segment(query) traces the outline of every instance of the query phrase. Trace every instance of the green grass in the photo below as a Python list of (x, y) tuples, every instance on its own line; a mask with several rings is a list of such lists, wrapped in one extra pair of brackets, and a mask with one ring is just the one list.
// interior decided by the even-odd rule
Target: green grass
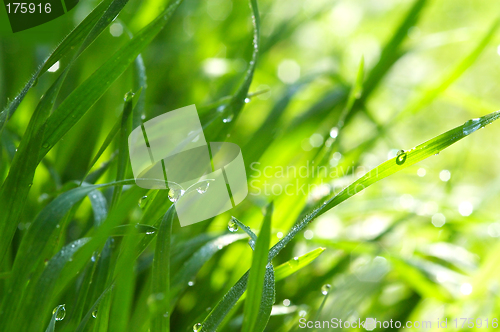
[[(467, 317), (499, 319), (500, 309), (496, 300), (500, 227), (496, 203), (500, 196), (497, 111), (499, 62), (497, 51), (498, 5), (484, 0), (474, 3), (474, 13), (464, 1), (415, 1), (373, 8), (365, 1), (320, 2), (306, 7), (289, 1), (210, 2), (105, 0), (78, 4), (81, 9), (46, 25), (61, 31), (34, 41), (35, 29), (0, 40), (0, 331), (298, 331), (299, 319), (322, 320), (375, 317), (379, 320), (425, 320)], [(146, 190), (135, 185), (129, 163), (127, 140), (129, 133), (147, 119), (193, 103), (197, 106), (207, 141), (232, 141), (241, 147), (251, 194), (240, 205), (212, 219), (181, 228), (167, 190)], [(293, 79), (281, 68), (287, 58), (300, 65), (300, 74)], [(458, 42), (448, 36), (466, 25), (469, 38)], [(112, 38), (108, 27), (121, 24), (123, 35)], [(87, 15), (75, 26), (72, 20), (83, 13)], [(54, 73), (48, 69), (59, 61), (60, 69)], [(299, 171), (295, 175), (283, 174), (291, 168)], [(276, 192), (277, 186), (293, 190)], [(34, 57), (35, 50), (47, 58)]]

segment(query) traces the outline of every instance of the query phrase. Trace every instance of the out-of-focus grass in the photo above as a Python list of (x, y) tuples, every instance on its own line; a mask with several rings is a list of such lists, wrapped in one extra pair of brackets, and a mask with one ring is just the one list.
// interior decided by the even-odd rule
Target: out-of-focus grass
[[(262, 330), (268, 318), (266, 331), (293, 331), (299, 328), (299, 319), (329, 319), (430, 320), (475, 317), (490, 320), (500, 315), (497, 302), (499, 217), (496, 206), (500, 193), (497, 123), (477, 131), (497, 118), (499, 63), (497, 25), (500, 5), (490, 1), (316, 1), (249, 1), (211, 0), (199, 3), (189, 2), (103, 0), (81, 2), (72, 12), (43, 26), (12, 35), (0, 23), (0, 129), (0, 250), (0, 331), (214, 331)], [(208, 141), (228, 140), (241, 146), (251, 194), (238, 207), (215, 218), (180, 229), (166, 191), (148, 191), (135, 186), (127, 159), (126, 136), (143, 121), (191, 103), (197, 105)], [(263, 224), (262, 210), (274, 201), (269, 254), (265, 247), (267, 232), (254, 234)]]

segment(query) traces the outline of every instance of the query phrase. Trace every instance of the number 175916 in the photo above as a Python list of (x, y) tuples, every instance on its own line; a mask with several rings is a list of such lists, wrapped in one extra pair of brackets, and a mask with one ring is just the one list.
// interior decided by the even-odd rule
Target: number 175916
[(33, 3), (8, 3), (6, 6), (9, 14), (12, 13), (46, 13), (50, 13), (51, 11), (51, 5), (50, 3), (40, 4), (42, 3), (37, 4)]

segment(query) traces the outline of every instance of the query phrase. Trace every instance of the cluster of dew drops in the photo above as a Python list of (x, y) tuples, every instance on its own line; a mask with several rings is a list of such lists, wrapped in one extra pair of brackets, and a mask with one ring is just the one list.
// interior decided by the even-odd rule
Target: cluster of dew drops
[[(176, 203), (179, 199), (185, 192), (184, 190), (179, 187), (180, 188), (176, 188), (172, 187), (168, 189), (168, 196), (169, 200), (173, 203)], [(202, 182), (196, 189), (196, 190), (199, 194), (203, 194), (206, 193), (209, 187), (210, 183), (208, 182)], [(145, 208), (149, 201), (148, 195), (144, 195), (146, 196), (141, 197), (138, 203), (139, 207), (141, 208)]]

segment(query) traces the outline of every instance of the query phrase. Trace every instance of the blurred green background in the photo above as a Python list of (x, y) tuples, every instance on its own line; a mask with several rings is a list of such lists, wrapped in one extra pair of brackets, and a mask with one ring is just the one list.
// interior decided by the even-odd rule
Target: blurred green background
[[(272, 245), (284, 236), (299, 218), (367, 171), (390, 158), (469, 120), (495, 111), (500, 100), (500, 38), (494, 25), (500, 14), (500, 3), (488, 0), (444, 0), (424, 2), (419, 17), (410, 27), (397, 30), (415, 2), (390, 0), (287, 1), (260, 0), (261, 36), (259, 53), (249, 100), (228, 128), (226, 140), (240, 145), (246, 163), (250, 192), (244, 203), (214, 219), (183, 228), (175, 220), (173, 236), (184, 242), (203, 234), (225, 233), (232, 215), (256, 231), (260, 229), (263, 207), (273, 200)], [(499, 128), (495, 123), (423, 162), (409, 167), (362, 192), (314, 220), (304, 233), (300, 233), (273, 262), (275, 266), (322, 246), (327, 249), (309, 265), (276, 284), (276, 302), (266, 331), (299, 331), (299, 317), (329, 319), (335, 317), (345, 319), (372, 317), (382, 320), (430, 320), (469, 317), (487, 319), (500, 318), (499, 293), (500, 260), (498, 256), (500, 228)], [(147, 88), (143, 90), (145, 119), (194, 103), (204, 121), (218, 110), (211, 104), (234, 93), (242, 81), (253, 52), (251, 11), (246, 1), (210, 0), (195, 2), (183, 1), (165, 28), (142, 53), (147, 76)], [(106, 136), (121, 114), (124, 94), (134, 88), (134, 69), (132, 65), (48, 154), (37, 170), (6, 261), (2, 262), (2, 271), (9, 271), (23, 236), (35, 216), (74, 181), (80, 182)], [(0, 105), (6, 105), (69, 32), (97, 5), (98, 1), (82, 0), (71, 12), (44, 25), (12, 35), (4, 7), (0, 11)], [(225, 293), (251, 265), (252, 251), (244, 239), (217, 252), (205, 263), (180, 298), (171, 316), (172, 331), (187, 331), (203, 319)], [(118, 16), (72, 66), (56, 102), (56, 106), (167, 5), (163, 0), (130, 1)], [(6, 178), (13, 152), (23, 134), (39, 100), (71, 58), (66, 56), (31, 89), (2, 133), (1, 180)], [(148, 302), (142, 294), (151, 279), (152, 245), (138, 258), (129, 330), (147, 331), (147, 323), (139, 323)], [(95, 218), (91, 202), (86, 198), (66, 223), (60, 247), (87, 234)], [(48, 302), (44, 318), (47, 324), (54, 306), (63, 303), (86, 311), (90, 308), (74, 298), (81, 281), (77, 278)], [(344, 120), (341, 116), (363, 57), (365, 66), (363, 91)], [(242, 306), (233, 313), (223, 330), (240, 331)], [(139, 223), (144, 211), (137, 205), (123, 218), (129, 223)], [(276, 174), (281, 168), (308, 168), (308, 175)], [(56, 324), (56, 329), (72, 331), (77, 323), (68, 318)], [(115, 141), (94, 166), (109, 161), (118, 145)], [(97, 182), (106, 183), (117, 179), (114, 165)], [(320, 165), (328, 166), (328, 176), (312, 176), (311, 170)], [(402, 41), (397, 48), (384, 51), (399, 31)], [(332, 284), (327, 298), (320, 292), (323, 284)], [(221, 137), (209, 130), (205, 131), (208, 141)], [(8, 278), (3, 278), (0, 292), (8, 292)], [(112, 189), (104, 189), (103, 194), (111, 201)], [(167, 200), (159, 213), (163, 214), (170, 204)], [(288, 183), (291, 195), (281, 192)], [(129, 167), (126, 178), (133, 178)], [(323, 310), (317, 311), (325, 298)]]

